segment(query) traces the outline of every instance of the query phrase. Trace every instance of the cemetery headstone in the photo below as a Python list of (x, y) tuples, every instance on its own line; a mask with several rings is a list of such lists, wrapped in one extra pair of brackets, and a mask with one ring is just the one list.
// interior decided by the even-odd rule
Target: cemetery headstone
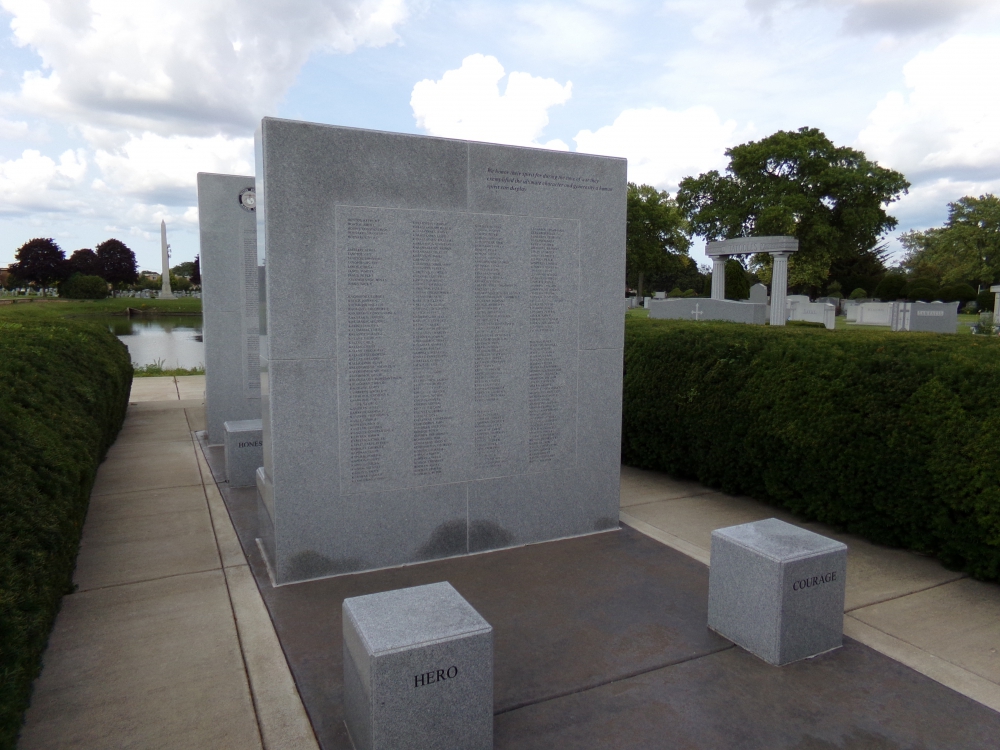
[(767, 305), (769, 300), (767, 287), (763, 284), (757, 283), (750, 287), (749, 301), (754, 303)]
[(356, 750), (423, 750), (430, 747), (445, 750), (486, 750), (493, 747), (493, 629), (449, 583), (444, 582), (345, 599), (342, 606), (343, 630), (344, 708), (349, 732)]
[[(262, 542), (278, 584), (618, 529), (623, 329), (619, 299), (624, 285), (626, 164), (623, 159), (346, 128), (265, 118), (257, 134), (258, 239), (265, 272), (261, 344), (264, 463), (258, 474)], [(304, 282), (326, 293), (301, 292)]]
[(930, 303), (920, 302), (892, 302), (891, 321), (890, 325), (893, 331), (918, 331), (942, 333), (956, 333), (958, 322), (958, 302), (952, 302), (946, 303), (938, 301)]
[(677, 299), (653, 300), (650, 304), (649, 318), (701, 321), (716, 320), (761, 325), (767, 323), (767, 305), (744, 301), (737, 301), (700, 298), (682, 298)]
[(782, 665), (825, 652), (842, 645), (847, 549), (844, 544), (774, 518), (712, 531), (708, 624), (710, 628), (771, 664)]
[[(857, 305), (857, 318), (854, 322), (859, 325), (890, 326), (891, 322), (892, 308), (895, 303), (865, 302)], [(848, 320), (850, 323), (850, 316)]]
[(200, 252), (203, 298), (203, 332), (206, 362), (206, 425), (210, 444), (223, 444), (225, 421), (261, 419), (260, 392), (260, 363), (258, 353), (258, 285), (257, 238), (253, 177), (200, 173), (197, 177), (199, 210)]
[(822, 323), (828, 330), (835, 330), (836, 310), (834, 305), (826, 303), (818, 303), (790, 301), (789, 306), (789, 320)]

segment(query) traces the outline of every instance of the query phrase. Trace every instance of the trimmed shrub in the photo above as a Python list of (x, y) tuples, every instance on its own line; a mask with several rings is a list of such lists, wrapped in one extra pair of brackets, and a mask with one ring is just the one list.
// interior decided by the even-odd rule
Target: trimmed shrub
[(749, 495), (882, 544), (904, 547), (938, 556), (945, 565), (987, 580), (1000, 581), (1000, 430), (1000, 402), (995, 393), (1000, 371), (1000, 339), (866, 331), (833, 333), (802, 328), (773, 328), (721, 323), (629, 319), (626, 323), (622, 456), (626, 464), (668, 472), (737, 494)]
[(890, 274), (886, 274), (877, 286), (874, 293), (874, 297), (883, 301), (893, 301), (904, 298), (905, 291), (907, 284), (906, 278), (901, 274), (894, 273)]
[(955, 284), (941, 287), (937, 298), (944, 302), (959, 302), (961, 307), (970, 302), (975, 300), (977, 294), (975, 289), (970, 284)]
[(920, 301), (929, 302), (940, 298), (938, 288), (931, 282), (926, 280), (918, 279), (907, 284), (904, 295), (907, 300), (912, 301)]
[(855, 300), (858, 299), (864, 299), (868, 297), (867, 291), (863, 288), (859, 287), (854, 289), (849, 296), (849, 299)]
[(133, 372), (127, 349), (112, 334), (95, 326), (72, 322), (11, 323), (0, 320), (0, 675), (0, 748), (13, 748), (50, 631), (63, 595), (72, 590), (72, 575), (91, 490), (97, 468), (124, 421)]
[(75, 273), (59, 285), (59, 296), (71, 299), (103, 299), (109, 296), (108, 284), (104, 279), (98, 276)]
[(975, 300), (978, 310), (984, 310), (993, 311), (995, 303), (995, 293), (986, 290), (978, 293)]

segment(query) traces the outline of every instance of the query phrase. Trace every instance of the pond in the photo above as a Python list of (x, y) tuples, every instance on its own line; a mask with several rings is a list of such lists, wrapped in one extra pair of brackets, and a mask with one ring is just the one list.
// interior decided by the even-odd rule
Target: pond
[(138, 366), (160, 363), (164, 369), (205, 367), (205, 352), (203, 340), (202, 315), (185, 316), (128, 317), (122, 316), (100, 316), (88, 319), (104, 325), (128, 347), (132, 362)]

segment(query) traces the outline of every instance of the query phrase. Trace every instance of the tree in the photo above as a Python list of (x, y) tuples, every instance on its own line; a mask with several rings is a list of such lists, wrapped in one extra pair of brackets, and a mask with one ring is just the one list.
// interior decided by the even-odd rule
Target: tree
[(96, 255), (100, 263), (101, 270), (100, 275), (111, 284), (117, 286), (134, 283), (138, 280), (138, 273), (135, 255), (133, 251), (120, 241), (112, 238), (101, 243), (96, 247)]
[(172, 276), (183, 277), (190, 279), (194, 270), (194, 261), (189, 261), (178, 264), (177, 266), (170, 269)]
[(70, 273), (77, 273), (88, 276), (101, 276), (101, 266), (100, 261), (92, 249), (86, 248), (75, 250), (67, 261)]
[(886, 302), (903, 299), (907, 285), (906, 278), (902, 273), (887, 273), (878, 284), (874, 291), (874, 297)]
[(991, 193), (975, 198), (968, 195), (948, 205), (949, 215), (944, 227), (905, 233), (899, 239), (907, 251), (902, 264), (913, 276), (931, 277), (945, 284), (971, 281), (984, 285), (993, 284), (1000, 276), (1000, 200)]
[[(693, 232), (710, 240), (759, 235), (791, 235), (799, 239), (799, 251), (789, 258), (789, 285), (823, 287), (835, 262), (872, 252), (884, 234), (898, 223), (884, 208), (904, 194), (910, 185), (903, 175), (870, 162), (860, 150), (835, 146), (819, 129), (803, 127), (794, 132), (782, 130), (757, 142), (752, 141), (726, 150), (730, 162), (724, 175), (715, 170), (681, 180), (676, 202), (690, 221)], [(750, 261), (766, 281), (770, 275), (770, 257), (765, 255)]]
[(108, 295), (108, 283), (98, 275), (86, 275), (79, 273), (73, 273), (69, 278), (60, 283), (59, 292), (60, 297), (75, 299), (105, 299)]
[(731, 258), (726, 261), (725, 268), (725, 288), (724, 293), (725, 299), (734, 300), (745, 300), (749, 299), (750, 288), (751, 284), (746, 271), (741, 263), (735, 259)]
[(44, 288), (66, 277), (68, 270), (64, 252), (52, 238), (34, 238), (22, 245), (15, 253), (16, 262), (10, 265), (9, 272), (23, 282), (29, 283), (33, 282)]
[(200, 255), (196, 255), (194, 263), (193, 271), (190, 280), (193, 285), (199, 286), (201, 285), (200, 264)]
[(627, 195), (626, 268), (627, 279), (637, 288), (640, 298), (643, 294), (643, 286), (645, 278), (674, 271), (679, 274), (691, 267), (698, 270), (687, 254), (691, 244), (688, 226), (675, 201), (671, 199), (666, 191), (658, 191), (652, 186), (629, 183)]
[(863, 250), (850, 256), (834, 259), (831, 264), (829, 274), (830, 284), (839, 283), (841, 289), (852, 289), (863, 286), (868, 292), (873, 292), (886, 275), (887, 271), (886, 263), (889, 253), (888, 244), (881, 244), (869, 250)]

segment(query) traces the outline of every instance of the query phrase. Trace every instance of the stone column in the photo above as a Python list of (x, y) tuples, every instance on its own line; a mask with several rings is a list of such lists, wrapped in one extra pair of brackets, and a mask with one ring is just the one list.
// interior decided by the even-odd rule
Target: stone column
[(784, 326), (787, 318), (786, 306), (787, 292), (787, 268), (789, 253), (785, 252), (772, 252), (771, 255), (773, 260), (771, 286), (771, 299), (770, 322), (771, 326)]
[(170, 286), (169, 271), (169, 247), (166, 238), (166, 232), (165, 221), (161, 220), (161, 249), (162, 261), (161, 292), (159, 296), (160, 299), (175, 299)]
[(725, 299), (725, 266), (727, 258), (724, 256), (713, 257), (711, 298), (721, 300)]
[(995, 297), (993, 324), (995, 326), (1000, 326), (1000, 285), (994, 285), (990, 287), (990, 291), (995, 293)]

